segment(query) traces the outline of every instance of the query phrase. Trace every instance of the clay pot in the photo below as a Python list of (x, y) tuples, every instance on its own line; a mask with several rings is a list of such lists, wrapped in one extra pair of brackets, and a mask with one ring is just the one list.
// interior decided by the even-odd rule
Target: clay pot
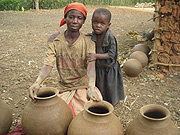
[(151, 41), (154, 36), (154, 30), (155, 29), (151, 28), (147, 30), (146, 35), (147, 39)]
[(37, 94), (36, 98), (35, 96), (35, 101), (32, 101), (28, 103), (23, 112), (22, 119), (22, 126), (24, 131), (26, 135), (66, 135), (68, 127), (73, 117), (72, 118), (72, 113), (66, 102), (61, 99), (61, 98), (57, 96), (58, 92), (58, 90), (54, 88), (48, 87), (44, 87), (46, 88), (41, 88)]
[(68, 130), (68, 135), (123, 135), (123, 129), (119, 119), (113, 114), (113, 106), (109, 103), (105, 101), (96, 102), (90, 101), (85, 104), (85, 109), (74, 118), (71, 123)]
[(129, 124), (127, 128), (126, 133), (125, 135), (179, 135), (179, 133), (178, 129), (173, 123), (170, 118), (170, 112), (164, 107), (159, 105), (153, 104), (143, 106), (140, 110), (140, 112), (139, 116), (129, 123)]
[(4, 135), (7, 134), (11, 126), (12, 122), (12, 110), (10, 108), (4, 101), (0, 100), (0, 135)]
[(145, 67), (146, 66), (148, 62), (148, 58), (146, 54), (140, 51), (136, 51), (132, 53), (129, 58), (131, 59), (132, 58), (137, 59), (142, 65), (142, 67)]
[(151, 50), (149, 46), (142, 44), (137, 44), (137, 46), (136, 44), (132, 50), (132, 52), (139, 51), (141, 51), (144, 52), (148, 57), (149, 55), (150, 50)]
[(131, 58), (133, 59), (129, 59), (124, 63), (123, 67), (123, 71), (124, 70), (127, 76), (132, 77), (136, 77), (142, 70), (142, 65), (137, 59)]

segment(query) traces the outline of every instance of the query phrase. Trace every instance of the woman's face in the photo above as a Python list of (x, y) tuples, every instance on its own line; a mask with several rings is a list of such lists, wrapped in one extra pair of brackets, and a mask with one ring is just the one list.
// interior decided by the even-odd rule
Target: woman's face
[(94, 14), (93, 18), (92, 19), (92, 28), (96, 34), (104, 34), (102, 33), (106, 32), (107, 28), (109, 28), (110, 25), (107, 15), (101, 14)]
[(69, 29), (71, 31), (76, 32), (74, 31), (79, 31), (80, 27), (81, 28), (85, 21), (85, 18), (82, 13), (76, 10), (70, 10), (67, 14), (65, 20), (67, 25), (67, 29)]

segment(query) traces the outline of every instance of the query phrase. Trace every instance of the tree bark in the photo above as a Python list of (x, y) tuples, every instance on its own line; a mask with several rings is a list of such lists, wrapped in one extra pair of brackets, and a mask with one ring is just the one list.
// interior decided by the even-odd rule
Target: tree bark
[(39, 11), (39, 0), (35, 0), (35, 6), (37, 11)]

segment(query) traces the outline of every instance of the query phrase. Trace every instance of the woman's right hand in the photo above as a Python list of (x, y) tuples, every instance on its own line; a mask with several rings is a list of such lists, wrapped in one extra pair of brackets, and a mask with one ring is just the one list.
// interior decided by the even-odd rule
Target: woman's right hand
[(96, 54), (92, 53), (88, 53), (88, 54), (87, 58), (88, 62), (95, 61), (96, 59), (95, 55), (96, 57)]
[(36, 83), (34, 83), (29, 89), (28, 91), (29, 95), (29, 96), (33, 101), (34, 99), (34, 98), (40, 88), (40, 84)]
[(88, 87), (87, 90), (87, 99), (90, 100), (97, 101), (101, 101), (100, 97), (99, 96), (95, 90), (95, 87)]

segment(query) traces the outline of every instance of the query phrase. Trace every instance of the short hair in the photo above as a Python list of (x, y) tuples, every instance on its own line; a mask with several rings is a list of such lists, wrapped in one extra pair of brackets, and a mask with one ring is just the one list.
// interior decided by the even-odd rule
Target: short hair
[(103, 14), (107, 16), (108, 18), (109, 23), (111, 20), (111, 13), (108, 9), (104, 8), (99, 8), (95, 10), (92, 17), (96, 14)]

